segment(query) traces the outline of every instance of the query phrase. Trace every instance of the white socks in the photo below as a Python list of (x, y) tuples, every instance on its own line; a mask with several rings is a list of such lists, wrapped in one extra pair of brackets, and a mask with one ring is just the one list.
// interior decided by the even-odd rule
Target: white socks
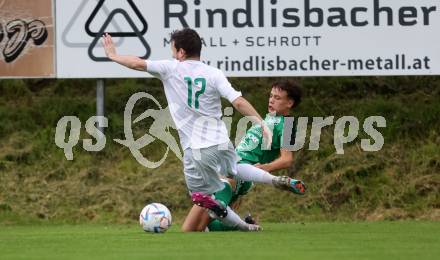
[(237, 176), (241, 179), (245, 181), (250, 181), (258, 183), (263, 183), (273, 185), (272, 181), (276, 176), (273, 175), (267, 172), (252, 165), (248, 164), (238, 164), (237, 167)]
[(218, 218), (221, 222), (227, 226), (232, 227), (237, 227), (241, 230), (248, 230), (249, 228), (248, 229), (249, 224), (248, 224), (240, 218), (241, 217), (237, 214), (228, 206), (227, 209), (228, 213), (226, 217), (224, 218)]

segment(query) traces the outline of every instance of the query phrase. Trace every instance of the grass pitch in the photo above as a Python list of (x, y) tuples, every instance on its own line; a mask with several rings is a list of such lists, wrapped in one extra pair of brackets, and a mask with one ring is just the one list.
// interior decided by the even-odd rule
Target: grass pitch
[(108, 225), (42, 225), (0, 226), (0, 259), (192, 259), (339, 259), (375, 259), (437, 259), (440, 254), (440, 222), (377, 222), (375, 223), (346, 223), (264, 224), (265, 231), (257, 233), (231, 232), (191, 233), (192, 234), (181, 233), (178, 226), (173, 226), (166, 234), (156, 234), (144, 233), (138, 226)]

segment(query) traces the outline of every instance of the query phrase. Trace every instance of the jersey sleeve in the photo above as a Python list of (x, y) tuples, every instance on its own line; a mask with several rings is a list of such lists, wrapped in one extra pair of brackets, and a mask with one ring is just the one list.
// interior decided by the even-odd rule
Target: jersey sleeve
[(227, 99), (231, 103), (236, 99), (241, 96), (243, 95), (240, 91), (236, 91), (232, 86), (225, 76), (221, 71), (218, 71), (218, 72), (215, 78), (215, 82), (214, 83), (218, 91), (222, 97)]
[(165, 60), (156, 61), (146, 60), (146, 71), (156, 77), (160, 79), (164, 79), (167, 78), (171, 71), (174, 66), (174, 62), (173, 61)]

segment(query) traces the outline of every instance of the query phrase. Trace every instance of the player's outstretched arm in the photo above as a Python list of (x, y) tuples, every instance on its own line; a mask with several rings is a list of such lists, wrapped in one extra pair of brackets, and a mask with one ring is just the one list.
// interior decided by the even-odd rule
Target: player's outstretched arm
[(255, 164), (254, 166), (268, 172), (271, 172), (283, 169), (287, 169), (287, 168), (291, 167), (292, 164), (294, 160), (293, 152), (283, 148), (281, 148), (280, 151), (280, 156), (272, 162), (264, 164)]
[(116, 49), (112, 40), (111, 36), (107, 33), (106, 32), (104, 36), (103, 34), (103, 43), (105, 51), (106, 54), (109, 59), (131, 69), (143, 71), (147, 70), (146, 69), (146, 62), (142, 59), (138, 57), (134, 56), (123, 55), (119, 55), (116, 53)]
[(236, 110), (237, 109), (242, 115), (253, 117), (254, 124), (255, 123), (257, 123), (261, 125), (263, 130), (263, 134), (265, 139), (265, 146), (269, 148), (272, 142), (272, 132), (265, 124), (262, 118), (261, 117), (251, 104), (244, 98), (240, 96), (233, 101), (232, 104)]
[(263, 121), (261, 117), (251, 104), (244, 98), (240, 96), (241, 97), (236, 98), (232, 103), (232, 104), (236, 110), (237, 109), (242, 115), (246, 116), (250, 116), (255, 118), (253, 121), (256, 123), (260, 123)]

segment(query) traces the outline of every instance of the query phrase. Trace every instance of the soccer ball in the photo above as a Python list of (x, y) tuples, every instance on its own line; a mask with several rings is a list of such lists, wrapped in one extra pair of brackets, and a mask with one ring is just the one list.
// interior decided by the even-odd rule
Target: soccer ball
[(171, 226), (172, 218), (171, 214), (168, 208), (162, 204), (158, 203), (152, 203), (145, 206), (142, 210), (139, 217), (139, 222), (145, 232), (163, 233)]

